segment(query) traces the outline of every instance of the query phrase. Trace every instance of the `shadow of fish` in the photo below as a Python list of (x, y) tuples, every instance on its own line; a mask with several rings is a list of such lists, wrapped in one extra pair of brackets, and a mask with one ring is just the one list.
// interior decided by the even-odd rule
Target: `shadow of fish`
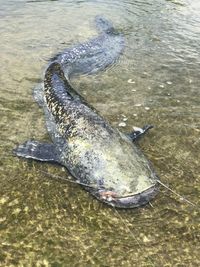
[(35, 93), (35, 97), (39, 104), (43, 107), (46, 119), (47, 129), (52, 140), (52, 143), (41, 143), (37, 141), (28, 141), (23, 144), (18, 146), (14, 151), (17, 156), (34, 159), (40, 161), (55, 162), (66, 167), (75, 178), (77, 182), (82, 184), (90, 193), (100, 200), (115, 207), (128, 208), (136, 207), (147, 203), (154, 197), (157, 191), (157, 183), (158, 179), (149, 162), (133, 142), (150, 127), (126, 135), (111, 127), (111, 125), (92, 107), (73, 89), (69, 82), (69, 77), (81, 73), (93, 73), (105, 68), (115, 61), (123, 50), (124, 44), (124, 37), (114, 29), (111, 23), (101, 17), (97, 17), (96, 22), (100, 32), (99, 36), (87, 42), (66, 50), (54, 57), (53, 61), (48, 67), (45, 74), (43, 87), (38, 87)]

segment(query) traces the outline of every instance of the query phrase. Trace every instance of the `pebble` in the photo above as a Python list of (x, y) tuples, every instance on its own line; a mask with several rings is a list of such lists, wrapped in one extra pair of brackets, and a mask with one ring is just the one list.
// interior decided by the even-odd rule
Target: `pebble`
[(18, 208), (14, 209), (14, 211), (12, 213), (12, 214), (17, 215), (21, 212), (21, 209), (19, 208)]
[(130, 79), (126, 82), (131, 83), (133, 83), (134, 85), (135, 81), (131, 79)]
[(6, 221), (6, 217), (1, 217), (0, 219), (0, 223), (4, 223), (2, 222)]
[(150, 108), (149, 107), (145, 107), (145, 110), (150, 110)]
[(135, 113), (132, 115), (135, 117), (137, 117), (137, 114)]
[(164, 88), (164, 85), (162, 84), (159, 85), (160, 88)]
[(133, 89), (130, 91), (135, 92), (138, 90)]
[(170, 81), (165, 82), (169, 85), (171, 85), (173, 83)]
[(136, 107), (141, 107), (143, 105), (139, 103), (134, 105)]
[(126, 125), (126, 123), (124, 122), (122, 122), (117, 125), (120, 127), (125, 127)]
[(27, 206), (24, 208), (24, 212), (27, 213), (29, 211), (29, 207)]
[(144, 236), (143, 239), (144, 244), (145, 243), (150, 242), (150, 239), (148, 237)]
[(128, 120), (128, 118), (123, 118), (123, 120), (124, 122)]
[(8, 201), (8, 197), (2, 197), (0, 200), (0, 204), (4, 204)]

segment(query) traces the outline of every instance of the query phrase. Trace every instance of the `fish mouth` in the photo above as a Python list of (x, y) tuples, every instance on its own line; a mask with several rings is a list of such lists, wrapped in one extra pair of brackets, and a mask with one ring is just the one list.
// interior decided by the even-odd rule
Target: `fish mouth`
[(107, 195), (102, 197), (101, 200), (106, 203), (114, 207), (121, 208), (135, 208), (141, 206), (142, 206), (148, 203), (155, 197), (158, 192), (158, 184), (153, 185), (153, 186), (142, 192), (137, 194), (131, 195), (124, 197), (118, 197), (113, 194), (109, 195), (108, 193)]

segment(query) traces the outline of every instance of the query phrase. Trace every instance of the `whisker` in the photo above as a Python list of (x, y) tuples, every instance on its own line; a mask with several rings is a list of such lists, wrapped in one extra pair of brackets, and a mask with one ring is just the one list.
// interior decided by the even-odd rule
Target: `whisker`
[(149, 201), (149, 205), (153, 208), (154, 208), (153, 204), (150, 202)]
[(82, 185), (86, 187), (92, 188), (96, 188), (94, 186), (85, 184), (78, 181), (67, 178), (59, 177), (61, 176), (51, 174), (47, 172), (40, 170), (38, 171), (47, 175), (52, 178), (64, 181), (67, 182), (65, 181), (70, 182), (76, 184)]
[[(127, 230), (131, 235), (135, 241), (138, 245), (141, 250), (145, 249), (144, 248), (144, 246), (142, 246), (134, 234), (128, 226), (124, 221), (120, 214), (115, 207), (113, 207), (116, 213), (124, 225)], [(154, 267), (156, 266), (153, 261), (152, 258), (147, 255), (147, 258), (152, 266)]]
[(177, 196), (182, 200), (183, 200), (193, 206), (197, 206), (195, 205), (197, 204), (193, 203), (184, 197), (179, 194), (169, 187), (163, 183), (159, 180), (156, 181), (165, 188), (169, 190), (171, 192)]

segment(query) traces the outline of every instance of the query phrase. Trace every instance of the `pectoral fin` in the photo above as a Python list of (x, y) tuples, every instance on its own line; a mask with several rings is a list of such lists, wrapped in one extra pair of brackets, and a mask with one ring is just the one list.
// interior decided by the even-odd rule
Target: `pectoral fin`
[(20, 157), (23, 157), (28, 159), (32, 159), (40, 161), (48, 162), (52, 162), (61, 164), (60, 161), (60, 159), (57, 151), (54, 145), (53, 144), (45, 143), (40, 143), (37, 141), (36, 141), (29, 140), (24, 143), (20, 145), (16, 148), (13, 150), (14, 154)]
[(135, 140), (137, 140), (146, 133), (149, 129), (153, 128), (153, 126), (151, 125), (146, 125), (142, 128), (134, 127), (134, 131), (128, 134), (128, 137), (131, 138), (131, 139), (134, 143)]

